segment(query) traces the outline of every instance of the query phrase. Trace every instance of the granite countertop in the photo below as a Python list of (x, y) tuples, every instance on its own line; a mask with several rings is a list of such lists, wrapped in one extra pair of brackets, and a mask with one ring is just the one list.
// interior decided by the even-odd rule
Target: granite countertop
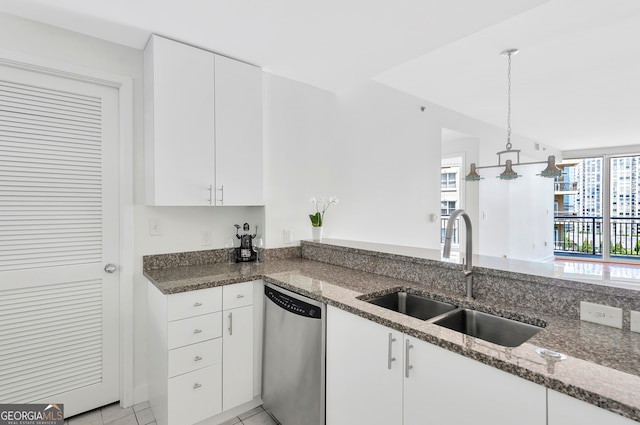
[[(348, 311), (423, 340), (574, 397), (640, 422), (640, 334), (586, 322), (548, 315), (501, 305), (465, 300), (461, 294), (435, 292), (415, 283), (304, 259), (270, 261), (263, 263), (235, 264), (217, 263), (206, 265), (178, 267), (145, 271), (145, 275), (164, 295), (259, 279)], [(545, 328), (527, 342), (516, 348), (504, 347), (472, 337), (414, 318), (370, 304), (362, 299), (395, 291), (400, 287), (432, 298), (534, 324), (546, 324)], [(538, 355), (534, 350), (540, 347), (565, 354), (567, 358), (561, 361)]]
[[(474, 270), (480, 272), (484, 270), (494, 273), (498, 271), (537, 277), (571, 281), (574, 286), (576, 281), (596, 285), (640, 291), (640, 268), (635, 264), (611, 263), (605, 264), (594, 261), (576, 261), (568, 259), (544, 262), (530, 261), (479, 255), (473, 255)], [(461, 252), (451, 251), (451, 258), (443, 258), (441, 250), (433, 249), (367, 242), (324, 238), (322, 244), (341, 249), (355, 250), (368, 253), (375, 252), (379, 254), (394, 257), (409, 257), (434, 262), (442, 266), (446, 262), (452, 266), (463, 263)]]

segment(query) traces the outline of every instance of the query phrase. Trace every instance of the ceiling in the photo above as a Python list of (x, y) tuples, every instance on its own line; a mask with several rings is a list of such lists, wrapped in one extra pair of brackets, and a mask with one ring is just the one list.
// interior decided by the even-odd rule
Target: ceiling
[(436, 0), (326, 0), (321, 3), (285, 0), (0, 0), (0, 11), (35, 20), (139, 49), (143, 48), (150, 34), (156, 33), (261, 66), (266, 71), (337, 93), (371, 79), (475, 118), (504, 128), (506, 124), (506, 59), (499, 54), (504, 48), (517, 47), (521, 52), (513, 58), (513, 131), (562, 150), (581, 148), (640, 144), (640, 47), (640, 0)]

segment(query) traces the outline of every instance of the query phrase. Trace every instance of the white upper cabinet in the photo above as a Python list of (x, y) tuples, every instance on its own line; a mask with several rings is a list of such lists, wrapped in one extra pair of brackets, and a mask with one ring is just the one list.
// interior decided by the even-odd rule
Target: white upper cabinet
[(216, 145), (216, 205), (234, 206), (251, 205), (263, 205), (263, 161), (262, 124), (263, 74), (261, 69), (224, 57), (216, 55), (215, 62), (216, 66), (215, 83), (216, 96), (215, 123)]
[(262, 151), (262, 72), (259, 68), (216, 55), (211, 52), (153, 35), (145, 48), (145, 141), (146, 201), (148, 205), (198, 206), (203, 205), (263, 205)]
[(214, 184), (215, 174), (214, 165), (215, 139), (214, 116), (215, 111), (214, 80), (215, 54), (209, 52), (153, 35), (150, 39), (145, 50), (145, 142), (146, 191), (147, 205), (209, 205), (209, 190)]

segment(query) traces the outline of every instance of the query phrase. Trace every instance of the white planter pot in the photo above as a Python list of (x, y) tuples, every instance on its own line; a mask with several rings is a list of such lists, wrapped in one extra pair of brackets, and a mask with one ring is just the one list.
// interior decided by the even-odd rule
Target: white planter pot
[(320, 241), (322, 240), (323, 228), (322, 226), (318, 227), (313, 227), (312, 225), (312, 239), (315, 241)]

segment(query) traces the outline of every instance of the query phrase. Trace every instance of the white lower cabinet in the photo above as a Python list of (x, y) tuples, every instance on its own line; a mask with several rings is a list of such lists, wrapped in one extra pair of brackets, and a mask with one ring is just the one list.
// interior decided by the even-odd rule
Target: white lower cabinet
[[(223, 388), (223, 411), (253, 400), (254, 389), (254, 331), (253, 304), (253, 282), (247, 282), (223, 287), (223, 305), (225, 309), (223, 313), (223, 356), (224, 360), (222, 370), (224, 383)], [(227, 306), (234, 307), (227, 310)]]
[(194, 424), (222, 412), (222, 376), (221, 363), (220, 363), (168, 379), (168, 424)]
[(148, 304), (149, 400), (157, 421), (158, 425), (192, 425), (254, 400), (255, 394), (255, 330), (262, 322), (254, 320), (254, 283), (261, 288), (261, 281), (242, 283), (164, 296), (153, 284), (148, 283)]
[(405, 358), (409, 368), (404, 380), (404, 425), (413, 425), (424, 424), (426, 418), (431, 423), (441, 423), (485, 425), (506, 424), (531, 425), (546, 425), (546, 388), (526, 380), (426, 342), (405, 336)]
[(358, 423), (389, 425), (422, 425), (426, 423), (471, 423), (478, 425), (504, 423), (516, 423), (520, 425), (546, 425), (546, 388), (420, 340), (333, 307), (329, 306), (327, 317), (327, 425)]
[(637, 425), (637, 422), (619, 415), (553, 390), (548, 390), (548, 425)]
[(327, 309), (326, 368), (326, 425), (358, 424), (377, 425), (400, 425), (402, 421), (402, 333), (387, 328), (329, 305)]

